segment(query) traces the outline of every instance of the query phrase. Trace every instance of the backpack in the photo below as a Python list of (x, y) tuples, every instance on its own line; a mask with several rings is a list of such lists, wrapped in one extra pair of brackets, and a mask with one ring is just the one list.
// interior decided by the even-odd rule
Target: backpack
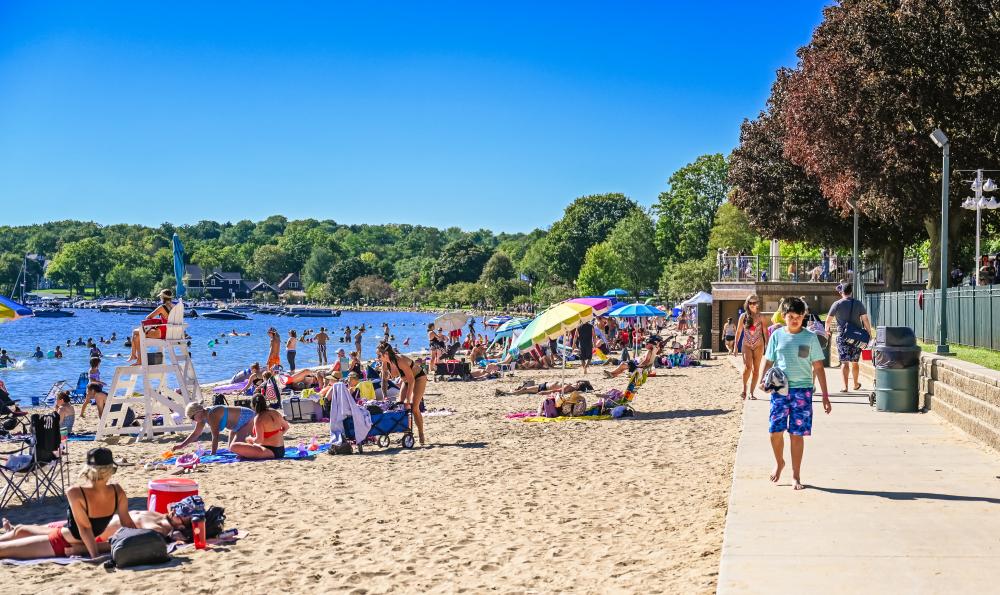
[(111, 547), (111, 560), (108, 565), (124, 568), (134, 566), (166, 563), (170, 561), (170, 557), (167, 551), (167, 543), (163, 536), (154, 530), (122, 527), (109, 540)]

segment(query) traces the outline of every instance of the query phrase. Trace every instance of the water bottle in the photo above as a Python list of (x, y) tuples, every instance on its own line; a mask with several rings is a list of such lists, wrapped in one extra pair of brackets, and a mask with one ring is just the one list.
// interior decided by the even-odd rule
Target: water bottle
[(207, 547), (206, 532), (206, 526), (204, 517), (198, 516), (192, 517), (192, 525), (193, 541), (196, 549), (204, 549)]

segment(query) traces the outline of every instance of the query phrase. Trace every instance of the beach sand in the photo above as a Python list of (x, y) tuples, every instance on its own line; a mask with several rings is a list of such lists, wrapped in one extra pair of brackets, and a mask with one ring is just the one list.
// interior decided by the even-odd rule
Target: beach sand
[[(737, 372), (726, 362), (714, 359), (704, 367), (663, 371), (641, 388), (636, 401), (639, 417), (623, 421), (528, 423), (503, 419), (506, 413), (537, 408), (538, 396), (495, 397), (496, 387), (512, 388), (528, 377), (540, 381), (558, 379), (558, 373), (517, 371), (516, 377), (497, 381), (429, 383), (427, 407), (453, 409), (457, 414), (426, 419), (430, 447), (410, 450), (370, 448), (363, 455), (319, 456), (314, 460), (212, 465), (193, 475), (207, 504), (225, 506), (228, 525), (250, 534), (234, 545), (203, 551), (183, 550), (170, 568), (109, 572), (89, 564), (5, 567), (3, 592), (207, 592), (298, 593), (321, 592), (632, 592), (709, 593), (715, 590), (728, 496), (740, 422)], [(141, 464), (154, 459), (180, 438), (112, 447), (115, 453), (139, 464), (121, 468), (115, 478), (130, 495), (132, 508), (144, 507), (148, 479), (166, 474), (144, 470)], [(15, 523), (65, 519), (65, 505), (12, 506), (5, 514)], [(294, 424), (286, 441), (291, 445), (326, 434), (326, 424)], [(625, 379), (605, 380), (594, 367), (588, 376), (598, 390), (624, 387)], [(78, 463), (92, 443), (73, 442), (72, 459)], [(567, 372), (567, 378), (582, 378), (579, 370)]]

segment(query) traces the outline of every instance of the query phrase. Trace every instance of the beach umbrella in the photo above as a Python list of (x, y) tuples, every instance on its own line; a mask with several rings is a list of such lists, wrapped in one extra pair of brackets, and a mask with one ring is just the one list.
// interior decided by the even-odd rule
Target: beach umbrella
[(625, 290), (620, 288), (616, 288), (605, 292), (604, 296), (619, 297), (626, 296), (630, 294)]
[(619, 318), (661, 317), (668, 315), (664, 311), (650, 305), (644, 304), (633, 303), (631, 304), (622, 304), (615, 308), (605, 314), (607, 316)]
[[(622, 304), (605, 314), (606, 316), (618, 318), (633, 318), (662, 317), (667, 315), (665, 312), (650, 305), (635, 303), (629, 304)], [(635, 349), (639, 348), (636, 344)]]
[[(520, 350), (528, 349), (535, 345), (562, 337), (582, 324), (593, 319), (595, 315), (592, 307), (588, 305), (569, 301), (565, 301), (551, 307), (543, 312), (524, 328), (520, 336), (515, 342), (515, 346)], [(565, 370), (565, 357), (563, 357), (563, 375)]]
[(503, 337), (512, 336), (515, 330), (520, 330), (526, 328), (531, 323), (532, 319), (521, 317), (514, 317), (500, 325), (495, 332), (495, 337), (499, 338)]
[(587, 305), (566, 301), (555, 305), (544, 311), (525, 327), (516, 345), (521, 350), (528, 349), (535, 345), (540, 344), (564, 335), (580, 325), (593, 319), (594, 315), (593, 307)]
[(610, 310), (616, 305), (616, 300), (614, 298), (604, 297), (582, 297), (568, 300), (569, 302), (581, 304), (589, 306), (594, 310), (594, 315), (599, 316)]
[(29, 308), (19, 303), (0, 295), (0, 323), (6, 322), (20, 318), (34, 315), (33, 311)]
[(462, 329), (468, 322), (471, 317), (469, 314), (462, 312), (447, 312), (437, 317), (433, 323), (436, 328), (440, 328), (445, 332), (449, 332)]
[(184, 270), (184, 248), (178, 235), (175, 232), (172, 237), (173, 251), (173, 260), (176, 283), (176, 290), (175, 294), (177, 298), (181, 298), (185, 296), (186, 289), (183, 282)]
[(494, 327), (498, 327), (503, 324), (512, 319), (512, 316), (502, 315), (497, 315), (499, 316), (494, 316), (484, 322), (484, 326)]

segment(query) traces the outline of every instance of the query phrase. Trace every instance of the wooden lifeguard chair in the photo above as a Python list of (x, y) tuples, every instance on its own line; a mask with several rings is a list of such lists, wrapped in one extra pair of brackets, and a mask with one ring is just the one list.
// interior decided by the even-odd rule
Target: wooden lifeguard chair
[[(185, 419), (185, 409), (190, 402), (201, 402), (200, 388), (185, 336), (184, 303), (179, 299), (169, 314), (163, 339), (149, 339), (141, 326), (138, 333), (141, 364), (116, 367), (103, 414), (98, 425), (96, 439), (117, 435), (132, 435), (139, 439), (144, 438), (151, 439), (157, 434), (191, 431), (194, 426)], [(155, 415), (162, 415), (162, 425), (153, 425)], [(129, 417), (139, 420), (139, 425), (126, 425)]]

